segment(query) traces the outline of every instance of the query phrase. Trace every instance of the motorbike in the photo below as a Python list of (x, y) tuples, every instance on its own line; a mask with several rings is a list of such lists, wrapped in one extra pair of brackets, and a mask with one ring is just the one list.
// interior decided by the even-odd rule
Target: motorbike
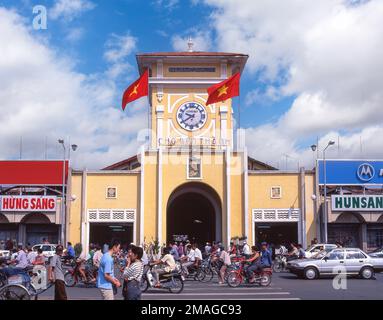
[(245, 259), (243, 259), (238, 269), (230, 271), (227, 278), (227, 282), (230, 287), (237, 287), (244, 283), (251, 285), (259, 285), (263, 287), (270, 286), (272, 278), (272, 268), (265, 268), (260, 272), (254, 272), (252, 278), (250, 279), (246, 276), (244, 267), (245, 263)]
[(273, 265), (273, 271), (278, 273), (280, 272), (287, 271), (286, 267), (287, 265), (287, 260), (286, 256), (282, 255), (276, 255)]
[(155, 287), (155, 280), (152, 273), (153, 267), (154, 266), (145, 267), (144, 273), (140, 284), (140, 288), (142, 292), (146, 292), (149, 288), (158, 289), (167, 289), (171, 293), (178, 294), (182, 292), (184, 287), (184, 282), (183, 277), (180, 270), (176, 268), (176, 270), (172, 272), (167, 273), (160, 275), (159, 279), (160, 283), (160, 287)]
[(76, 262), (73, 268), (66, 271), (64, 275), (64, 279), (66, 287), (73, 287), (78, 284), (82, 283), (86, 286), (95, 286), (95, 281), (91, 281), (91, 278), (97, 279), (97, 271), (95, 268), (91, 267), (89, 269), (85, 269), (86, 280), (84, 281), (80, 272), (80, 270), (81, 262)]

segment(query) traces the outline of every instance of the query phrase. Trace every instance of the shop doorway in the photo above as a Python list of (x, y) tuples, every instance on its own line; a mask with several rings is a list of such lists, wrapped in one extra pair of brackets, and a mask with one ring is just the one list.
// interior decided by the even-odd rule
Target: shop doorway
[(201, 183), (188, 183), (176, 189), (169, 198), (167, 209), (167, 241), (185, 239), (202, 244), (208, 241), (221, 241), (222, 233), (221, 209), (219, 197), (211, 187)]
[(108, 244), (113, 240), (120, 240), (122, 248), (126, 248), (129, 244), (133, 242), (133, 223), (125, 223), (125, 224), (109, 222), (110, 223), (90, 223), (89, 240), (89, 244), (98, 244), (102, 247), (104, 244)]
[(255, 225), (255, 243), (258, 244), (262, 242), (267, 242), (267, 243), (276, 245), (280, 244), (284, 244), (297, 243), (298, 241), (298, 222), (285, 222), (277, 223), (279, 222), (267, 223), (261, 223), (257, 222)]
[(60, 230), (59, 225), (52, 223), (47, 216), (41, 213), (31, 213), (22, 219), (21, 223), (25, 228), (25, 244), (32, 245), (39, 244), (43, 243), (43, 239), (46, 239), (50, 243), (55, 244), (59, 244), (59, 232)]

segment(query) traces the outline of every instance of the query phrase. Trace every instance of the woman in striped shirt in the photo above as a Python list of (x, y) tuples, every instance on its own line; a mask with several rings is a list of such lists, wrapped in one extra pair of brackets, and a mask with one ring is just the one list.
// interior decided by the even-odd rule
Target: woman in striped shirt
[(123, 275), (125, 284), (124, 283), (124, 288), (123, 293), (125, 300), (140, 300), (141, 296), (140, 283), (142, 278), (143, 272), (143, 264), (141, 260), (143, 253), (143, 249), (140, 247), (133, 246), (127, 260), (127, 265), (124, 271)]

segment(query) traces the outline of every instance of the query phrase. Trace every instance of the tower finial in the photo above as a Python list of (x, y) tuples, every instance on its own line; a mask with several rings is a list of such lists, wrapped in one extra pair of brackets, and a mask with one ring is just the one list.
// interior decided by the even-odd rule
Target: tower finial
[(188, 43), (188, 52), (193, 52), (193, 49), (194, 43), (191, 37), (189, 37), (188, 41), (187, 45)]

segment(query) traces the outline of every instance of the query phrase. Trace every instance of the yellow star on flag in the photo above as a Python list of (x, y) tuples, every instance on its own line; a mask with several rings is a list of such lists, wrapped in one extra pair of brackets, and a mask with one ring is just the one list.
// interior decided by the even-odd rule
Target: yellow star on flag
[(227, 93), (228, 87), (225, 85), (221, 87), (218, 89), (219, 95), (218, 93), (218, 97), (219, 97), (223, 95), (226, 95)]
[(138, 85), (134, 86), (134, 88), (132, 92), (130, 93), (129, 97), (133, 95), (133, 94), (137, 94), (137, 90), (140, 84), (136, 84)]

